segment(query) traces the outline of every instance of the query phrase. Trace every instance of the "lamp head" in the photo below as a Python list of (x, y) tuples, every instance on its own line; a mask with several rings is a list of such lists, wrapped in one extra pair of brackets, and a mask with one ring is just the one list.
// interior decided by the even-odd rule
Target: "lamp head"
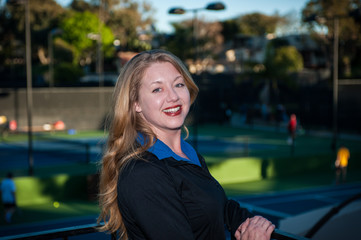
[(186, 12), (185, 9), (181, 8), (172, 8), (167, 12), (170, 14), (176, 14), (180, 15), (185, 13)]
[(217, 11), (219, 10), (223, 10), (225, 9), (225, 5), (221, 2), (213, 2), (215, 3), (211, 3), (207, 5), (206, 9), (209, 10)]

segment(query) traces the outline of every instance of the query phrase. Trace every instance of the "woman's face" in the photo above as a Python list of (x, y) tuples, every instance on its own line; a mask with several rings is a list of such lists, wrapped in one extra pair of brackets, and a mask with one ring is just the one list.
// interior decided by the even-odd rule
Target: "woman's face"
[(154, 63), (147, 69), (141, 82), (141, 85), (139, 91), (139, 100), (135, 105), (136, 110), (150, 125), (155, 134), (158, 136), (167, 131), (172, 130), (179, 130), (182, 126), (190, 108), (190, 95), (187, 87), (186, 87), (184, 78), (171, 63), (165, 62), (161, 62), (159, 63)]

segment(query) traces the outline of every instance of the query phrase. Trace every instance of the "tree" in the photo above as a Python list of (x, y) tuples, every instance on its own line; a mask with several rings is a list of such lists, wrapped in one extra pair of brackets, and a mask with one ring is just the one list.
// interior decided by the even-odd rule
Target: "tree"
[(265, 65), (266, 71), (268, 76), (272, 78), (285, 79), (291, 73), (298, 72), (303, 69), (303, 60), (302, 56), (294, 46), (286, 46), (274, 47), (274, 44), (270, 43), (267, 48), (265, 60)]
[[(8, 0), (5, 4), (1, 4), (0, 9), (1, 32), (0, 45), (3, 51), (0, 51), (0, 65), (4, 67), (1, 70), (3, 79), (12, 78), (17, 82), (18, 76), (24, 74), (25, 70), (25, 6), (22, 1), (16, 0)], [(31, 34), (32, 59), (34, 64), (34, 75), (38, 75), (36, 64), (44, 65), (48, 63), (46, 56), (47, 48), (47, 37), (50, 30), (56, 27), (64, 13), (65, 12), (63, 8), (53, 0), (46, 1), (38, 0), (31, 0), (31, 4), (29, 6)]]
[(240, 17), (238, 20), (239, 28), (239, 32), (248, 35), (255, 35), (260, 36), (265, 35), (269, 33), (274, 33), (276, 30), (277, 25), (285, 19), (277, 15), (272, 16), (268, 16), (260, 13), (251, 13), (253, 14), (248, 14)]
[(97, 8), (95, 6), (88, 2), (84, 0), (73, 0), (70, 5), (70, 8), (75, 11), (79, 12), (83, 12), (87, 11), (95, 13), (97, 10)]
[[(175, 31), (166, 44), (168, 50), (174, 53), (184, 60), (189, 59), (194, 59), (196, 55), (202, 59), (209, 57), (214, 57), (218, 55), (223, 48), (223, 37), (221, 33), (222, 29), (222, 25), (218, 22), (208, 22), (198, 19), (196, 20), (186, 20), (179, 23), (173, 23), (172, 25)], [(197, 31), (196, 33), (192, 27), (196, 26)]]
[(145, 1), (141, 3), (135, 0), (93, 0), (89, 1), (79, 0), (73, 0), (70, 6), (74, 11), (81, 12), (88, 11), (96, 14), (103, 23), (111, 29), (116, 39), (120, 41), (120, 45), (123, 50), (138, 51), (146, 50), (151, 48), (150, 42), (151, 38), (149, 31), (154, 20), (152, 17), (154, 11), (151, 5)]
[(150, 41), (151, 39), (150, 30), (154, 20), (152, 16), (154, 12), (154, 10), (150, 4), (146, 2), (140, 4), (137, 2), (129, 0), (116, 0), (109, 4), (105, 4), (106, 6), (104, 13), (104, 20), (107, 25), (111, 28), (115, 36), (120, 42), (123, 49), (127, 50), (136, 51), (149, 50), (151, 47)]
[(242, 15), (236, 18), (227, 20), (223, 22), (222, 21), (223, 29), (222, 33), (226, 41), (233, 40), (237, 34), (241, 34), (255, 36), (263, 36), (270, 33), (275, 33), (278, 26), (281, 26), (287, 23), (287, 18), (277, 15), (270, 16), (259, 13), (252, 13), (248, 14)]
[(291, 79), (292, 73), (300, 72), (303, 68), (303, 60), (302, 56), (294, 46), (289, 45), (281, 39), (273, 39), (267, 46), (264, 64), (265, 68), (264, 73), (266, 77), (271, 83), (271, 89), (276, 97), (276, 101), (279, 101), (279, 88), (278, 86), (280, 82), (284, 83), (290, 87), (293, 87), (297, 84)]
[[(101, 41), (103, 49), (106, 54), (111, 54), (112, 45), (114, 37), (110, 29), (100, 22), (98, 18), (95, 14), (94, 14), (87, 11), (83, 12), (71, 12), (68, 17), (63, 20), (60, 24), (60, 27), (63, 31), (62, 38), (71, 45), (74, 46), (74, 64), (80, 63), (81, 60), (87, 61), (93, 55), (94, 57), (95, 48), (97, 41)], [(99, 32), (99, 28), (100, 30), (100, 35)]]
[[(30, 6), (30, 22), (32, 37), (32, 44), (33, 52), (37, 52), (38, 59), (40, 59), (41, 53), (46, 49), (47, 37), (47, 32), (56, 26), (64, 13), (64, 9), (53, 0), (46, 1), (38, 0), (32, 0)], [(0, 44), (3, 46), (8, 46), (11, 50), (15, 41), (21, 41), (25, 46), (25, 38), (24, 34), (25, 30), (25, 10), (24, 5), (19, 1), (12, 0), (7, 2), (7, 4), (2, 7), (0, 14), (2, 25), (2, 35), (6, 37), (0, 39)], [(9, 57), (13, 54), (9, 52), (4, 57)]]
[[(354, 18), (350, 16), (350, 13), (356, 9), (361, 9), (361, 2), (358, 0), (334, 0), (330, 1), (322, 0), (313, 0), (308, 2), (302, 11), (303, 19), (310, 29), (315, 31), (321, 27), (325, 27), (327, 29), (326, 34), (326, 43), (330, 52), (333, 50), (332, 46), (334, 31), (334, 19), (339, 18), (339, 33), (340, 45), (339, 54), (342, 61), (339, 61), (341, 65), (340, 68), (340, 74), (347, 77), (361, 75), (361, 62), (359, 57), (361, 54), (361, 23), (359, 20), (359, 15)], [(332, 62), (332, 58), (328, 61)]]

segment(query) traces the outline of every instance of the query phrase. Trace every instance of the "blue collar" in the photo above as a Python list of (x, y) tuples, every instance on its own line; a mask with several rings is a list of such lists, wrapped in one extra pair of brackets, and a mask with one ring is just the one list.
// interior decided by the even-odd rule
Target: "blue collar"
[[(158, 139), (157, 139), (154, 145), (147, 150), (157, 156), (160, 160), (171, 157), (179, 161), (186, 161), (196, 165), (201, 166), (196, 152), (192, 146), (187, 142), (185, 140), (181, 139), (181, 148), (183, 152), (189, 159), (184, 158), (178, 155), (171, 150), (165, 143)], [(137, 140), (140, 144), (144, 145), (144, 138), (142, 134), (138, 134), (138, 136)]]

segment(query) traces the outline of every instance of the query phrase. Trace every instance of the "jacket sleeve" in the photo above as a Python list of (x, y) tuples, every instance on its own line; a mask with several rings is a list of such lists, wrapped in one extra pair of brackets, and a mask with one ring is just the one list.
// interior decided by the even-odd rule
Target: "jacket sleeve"
[(230, 232), (231, 235), (231, 239), (233, 240), (235, 239), (234, 234), (239, 226), (243, 222), (248, 218), (250, 218), (254, 216), (253, 214), (249, 212), (246, 208), (241, 208), (239, 204), (236, 201), (232, 200), (227, 200), (225, 208), (224, 217), (225, 215), (225, 222), (227, 227)]
[(164, 240), (173, 239), (175, 240), (194, 239), (193, 233), (187, 217), (186, 212), (176, 188), (168, 172), (158, 165), (147, 162), (139, 161), (132, 168), (128, 168), (127, 172), (123, 172), (118, 182), (118, 203), (123, 217), (127, 222), (126, 226), (128, 235), (131, 239), (151, 239)]

